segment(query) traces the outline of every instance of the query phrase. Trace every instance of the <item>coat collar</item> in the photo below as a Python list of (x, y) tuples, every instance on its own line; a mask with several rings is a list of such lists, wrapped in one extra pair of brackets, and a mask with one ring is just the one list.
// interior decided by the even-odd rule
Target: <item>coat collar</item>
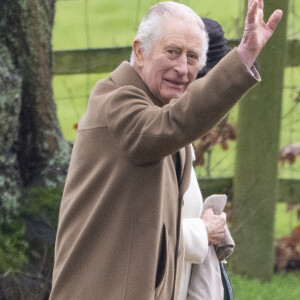
[(146, 93), (150, 98), (154, 104), (160, 107), (164, 106), (163, 105), (157, 98), (153, 96), (153, 95), (147, 86), (137, 72), (130, 66), (129, 62), (125, 61), (120, 64), (118, 68), (113, 71), (110, 75), (110, 76), (114, 83), (118, 86), (127, 86), (129, 85), (134, 86), (140, 89)]

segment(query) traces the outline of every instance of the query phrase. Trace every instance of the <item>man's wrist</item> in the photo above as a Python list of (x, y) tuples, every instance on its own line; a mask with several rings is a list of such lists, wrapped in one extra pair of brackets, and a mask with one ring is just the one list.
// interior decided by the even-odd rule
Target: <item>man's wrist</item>
[(253, 66), (255, 59), (254, 55), (249, 54), (249, 51), (244, 48), (242, 44), (241, 44), (237, 47), (237, 51), (242, 61), (249, 71), (252, 73), (251, 71), (251, 67)]

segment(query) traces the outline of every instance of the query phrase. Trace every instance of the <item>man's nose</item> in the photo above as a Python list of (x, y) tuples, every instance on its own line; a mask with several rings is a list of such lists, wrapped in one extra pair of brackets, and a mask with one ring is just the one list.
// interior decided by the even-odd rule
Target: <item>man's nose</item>
[(183, 54), (179, 56), (176, 62), (175, 70), (179, 73), (180, 76), (184, 76), (184, 75), (188, 74), (188, 65), (187, 58), (185, 54)]

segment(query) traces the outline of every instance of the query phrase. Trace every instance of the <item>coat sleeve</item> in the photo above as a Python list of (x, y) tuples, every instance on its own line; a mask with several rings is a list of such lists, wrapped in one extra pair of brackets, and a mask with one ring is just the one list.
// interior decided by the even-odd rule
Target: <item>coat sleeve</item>
[(232, 50), (224, 59), (203, 78), (192, 82), (185, 92), (179, 99), (170, 101), (171, 102), (161, 108), (153, 105), (146, 93), (133, 86), (121, 87), (108, 101), (106, 113), (106, 118), (109, 130), (119, 148), (123, 151), (126, 158), (132, 163), (138, 165), (146, 164), (159, 160), (192, 142), (204, 134), (217, 124), (220, 120), (246, 92), (256, 84), (260, 78), (256, 72), (258, 79), (252, 76), (240, 59), (236, 50)]
[(205, 226), (203, 222), (200, 218), (188, 218), (182, 220), (183, 236), (184, 240), (185, 258), (187, 262), (198, 264), (202, 263), (205, 259), (207, 255), (208, 249), (208, 241), (207, 234)]

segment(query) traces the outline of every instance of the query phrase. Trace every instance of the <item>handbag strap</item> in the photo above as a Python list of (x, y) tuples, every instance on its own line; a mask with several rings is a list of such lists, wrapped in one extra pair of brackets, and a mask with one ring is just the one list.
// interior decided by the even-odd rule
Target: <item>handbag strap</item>
[(222, 282), (224, 290), (224, 300), (233, 300), (233, 291), (231, 283), (229, 278), (228, 275), (227, 271), (223, 262), (220, 262), (220, 266)]

